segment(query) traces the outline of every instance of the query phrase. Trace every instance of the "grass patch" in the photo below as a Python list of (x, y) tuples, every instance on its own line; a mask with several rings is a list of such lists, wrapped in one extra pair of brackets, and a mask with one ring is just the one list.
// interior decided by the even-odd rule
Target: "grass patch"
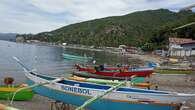
[(192, 70), (163, 70), (157, 69), (156, 68), (155, 73), (166, 74), (192, 74)]

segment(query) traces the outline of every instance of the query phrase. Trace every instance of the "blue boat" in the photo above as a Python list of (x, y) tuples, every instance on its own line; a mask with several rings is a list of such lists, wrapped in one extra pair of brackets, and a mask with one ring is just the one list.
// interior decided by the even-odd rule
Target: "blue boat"
[[(188, 94), (172, 92), (165, 91), (161, 91), (142, 89), (135, 88), (129, 87), (121, 87), (104, 96), (100, 99), (87, 106), (88, 109), (95, 110), (179, 110), (183, 102), (187, 100), (191, 97), (195, 95), (193, 94)], [(40, 85), (35, 87), (34, 86), (33, 91), (43, 96), (59, 101), (69, 104), (80, 106), (86, 101), (103, 93), (112, 87), (113, 86), (96, 84), (91, 83), (75, 81), (62, 78), (52, 77), (33, 72), (31, 71), (23, 64), (17, 59), (16, 59), (18, 63), (22, 66), (25, 71), (25, 76), (27, 77), (29, 86), (30, 85), (34, 85), (38, 84)]]

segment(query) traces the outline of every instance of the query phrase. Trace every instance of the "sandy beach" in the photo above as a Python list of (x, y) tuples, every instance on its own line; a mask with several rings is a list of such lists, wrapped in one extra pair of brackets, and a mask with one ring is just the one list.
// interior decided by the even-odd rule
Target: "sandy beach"
[[(155, 85), (158, 85), (158, 89), (161, 90), (166, 90), (178, 92), (185, 93), (195, 93), (195, 75), (162, 75), (156, 74), (158, 75), (153, 75), (152, 77), (147, 80), (151, 81), (154, 85), (152, 87), (153, 89)], [(51, 110), (51, 102), (55, 102), (54, 101), (45, 97), (39, 95), (35, 95), (32, 100), (28, 101), (15, 101), (13, 104), (13, 106), (18, 108), (21, 110)], [(192, 97), (192, 99), (186, 102), (185, 106), (184, 106), (183, 110), (195, 110), (195, 97)], [(7, 104), (9, 104), (9, 101), (6, 101), (0, 100), (0, 103)]]

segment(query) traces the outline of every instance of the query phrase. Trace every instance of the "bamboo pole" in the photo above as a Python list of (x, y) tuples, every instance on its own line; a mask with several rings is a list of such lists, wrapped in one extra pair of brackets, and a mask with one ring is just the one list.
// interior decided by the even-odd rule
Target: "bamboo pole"
[(98, 96), (95, 96), (92, 98), (83, 103), (80, 107), (79, 107), (74, 110), (81, 110), (92, 103), (106, 95), (117, 89), (121, 86), (127, 82), (125, 81), (123, 82), (122, 82), (115, 86), (113, 86), (109, 89), (107, 90), (102, 94)]
[(188, 26), (195, 24), (195, 22), (191, 22), (191, 23), (186, 24), (173, 29), (172, 30), (174, 31)]

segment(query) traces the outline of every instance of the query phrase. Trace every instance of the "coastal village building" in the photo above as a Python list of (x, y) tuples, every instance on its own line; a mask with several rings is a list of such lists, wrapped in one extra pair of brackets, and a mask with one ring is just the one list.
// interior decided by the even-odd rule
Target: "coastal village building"
[(169, 38), (169, 55), (172, 56), (190, 56), (194, 54), (195, 54), (194, 52), (195, 48), (195, 40), (184, 38)]
[(136, 47), (123, 45), (119, 45), (118, 49), (122, 52), (120, 53), (127, 53), (125, 52), (133, 54), (137, 54), (141, 52), (141, 49)]

